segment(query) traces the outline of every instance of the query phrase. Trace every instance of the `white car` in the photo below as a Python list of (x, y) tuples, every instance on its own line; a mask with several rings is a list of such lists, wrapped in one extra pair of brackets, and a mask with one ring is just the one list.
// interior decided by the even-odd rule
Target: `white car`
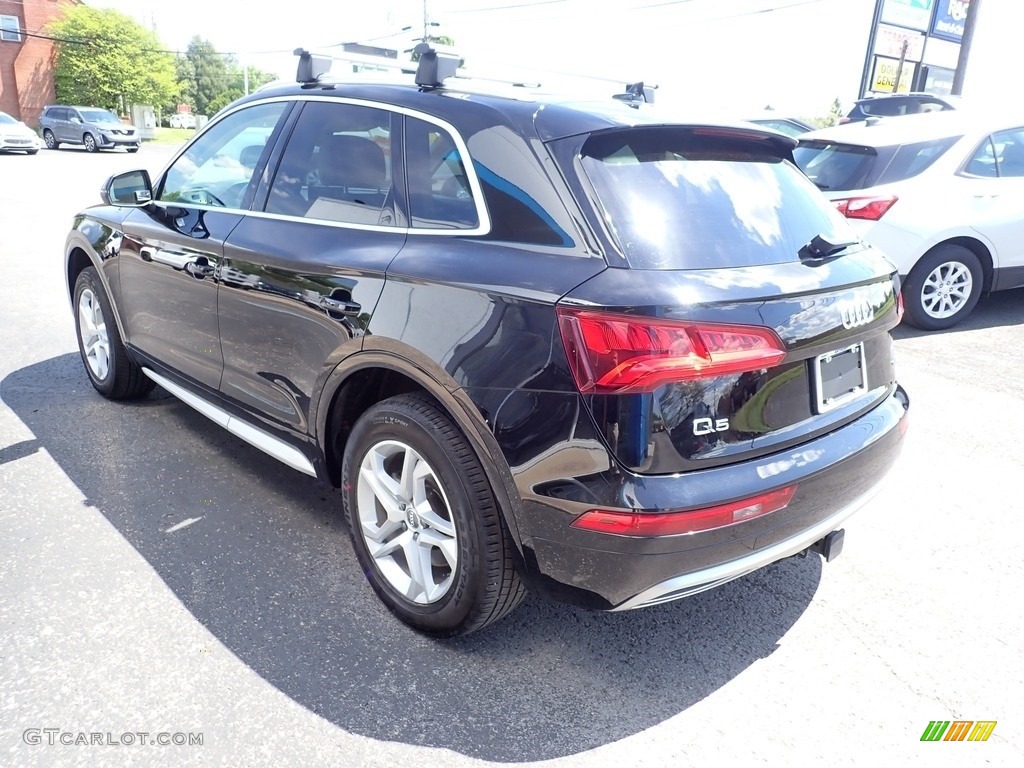
[(196, 127), (196, 116), (190, 113), (175, 113), (169, 117), (169, 124), (171, 128), (185, 128), (192, 129)]
[(888, 119), (877, 118), (804, 134), (794, 154), (797, 164), (851, 222), (866, 241), (882, 250), (896, 266), (904, 283), (902, 293), (908, 323), (926, 330), (949, 328), (970, 314), (982, 293), (1024, 286), (1024, 116), (1002, 117), (978, 112), (950, 111)]
[(37, 134), (21, 122), (4, 112), (0, 112), (0, 152), (20, 151), (32, 155), (36, 154), (41, 146), (41, 142)]

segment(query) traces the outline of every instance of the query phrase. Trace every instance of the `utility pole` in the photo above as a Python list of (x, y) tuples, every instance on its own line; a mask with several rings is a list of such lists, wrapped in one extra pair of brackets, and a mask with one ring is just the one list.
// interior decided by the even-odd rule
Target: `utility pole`
[(952, 86), (952, 94), (961, 96), (974, 32), (982, 0), (971, 0), (967, 10), (957, 65)]

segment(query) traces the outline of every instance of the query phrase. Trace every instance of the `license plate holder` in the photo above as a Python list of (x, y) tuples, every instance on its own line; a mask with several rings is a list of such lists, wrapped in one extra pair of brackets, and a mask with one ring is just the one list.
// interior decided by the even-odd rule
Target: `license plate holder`
[(866, 364), (863, 343), (856, 343), (844, 348), (817, 356), (813, 361), (813, 369), (816, 411), (820, 414), (834, 409), (856, 398), (867, 390)]

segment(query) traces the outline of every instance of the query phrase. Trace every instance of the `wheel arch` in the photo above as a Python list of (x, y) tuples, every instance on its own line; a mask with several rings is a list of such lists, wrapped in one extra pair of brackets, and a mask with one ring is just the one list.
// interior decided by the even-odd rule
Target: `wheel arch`
[(994, 273), (994, 262), (990, 248), (979, 239), (967, 236), (955, 236), (937, 243), (927, 250), (918, 261), (919, 262), (925, 257), (943, 246), (952, 245), (963, 247), (970, 251), (979, 259), (983, 272), (983, 278), (982, 293), (991, 291)]
[(323, 452), (327, 479), (338, 488), (341, 483), (341, 465), (347, 439), (358, 418), (376, 403), (393, 396), (413, 392), (422, 392), (431, 398), (464, 435), (480, 461), (517, 549), (521, 549), (518, 521), (521, 503), (510, 469), (488, 425), (487, 417), (453, 379), (446, 383), (401, 355), (383, 351), (369, 351), (355, 354), (338, 365), (328, 378), (319, 399), (314, 421), (318, 442)]
[(89, 267), (95, 268), (113, 311), (114, 319), (120, 335), (123, 340), (127, 340), (129, 336), (125, 332), (118, 303), (119, 295), (114, 291), (109, 283), (108, 276), (95, 252), (84, 238), (75, 236), (73, 232), (66, 246), (65, 271), (69, 303), (73, 312), (77, 312), (74, 302), (75, 283), (82, 271)]

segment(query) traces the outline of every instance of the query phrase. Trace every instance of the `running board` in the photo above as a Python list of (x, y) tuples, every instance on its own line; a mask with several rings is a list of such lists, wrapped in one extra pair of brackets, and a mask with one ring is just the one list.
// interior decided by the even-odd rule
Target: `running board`
[(145, 375), (179, 399), (233, 434), (253, 446), (290, 467), (313, 477), (317, 476), (315, 469), (309, 460), (299, 450), (262, 430), (232, 415), (215, 405), (143, 366), (142, 370)]

